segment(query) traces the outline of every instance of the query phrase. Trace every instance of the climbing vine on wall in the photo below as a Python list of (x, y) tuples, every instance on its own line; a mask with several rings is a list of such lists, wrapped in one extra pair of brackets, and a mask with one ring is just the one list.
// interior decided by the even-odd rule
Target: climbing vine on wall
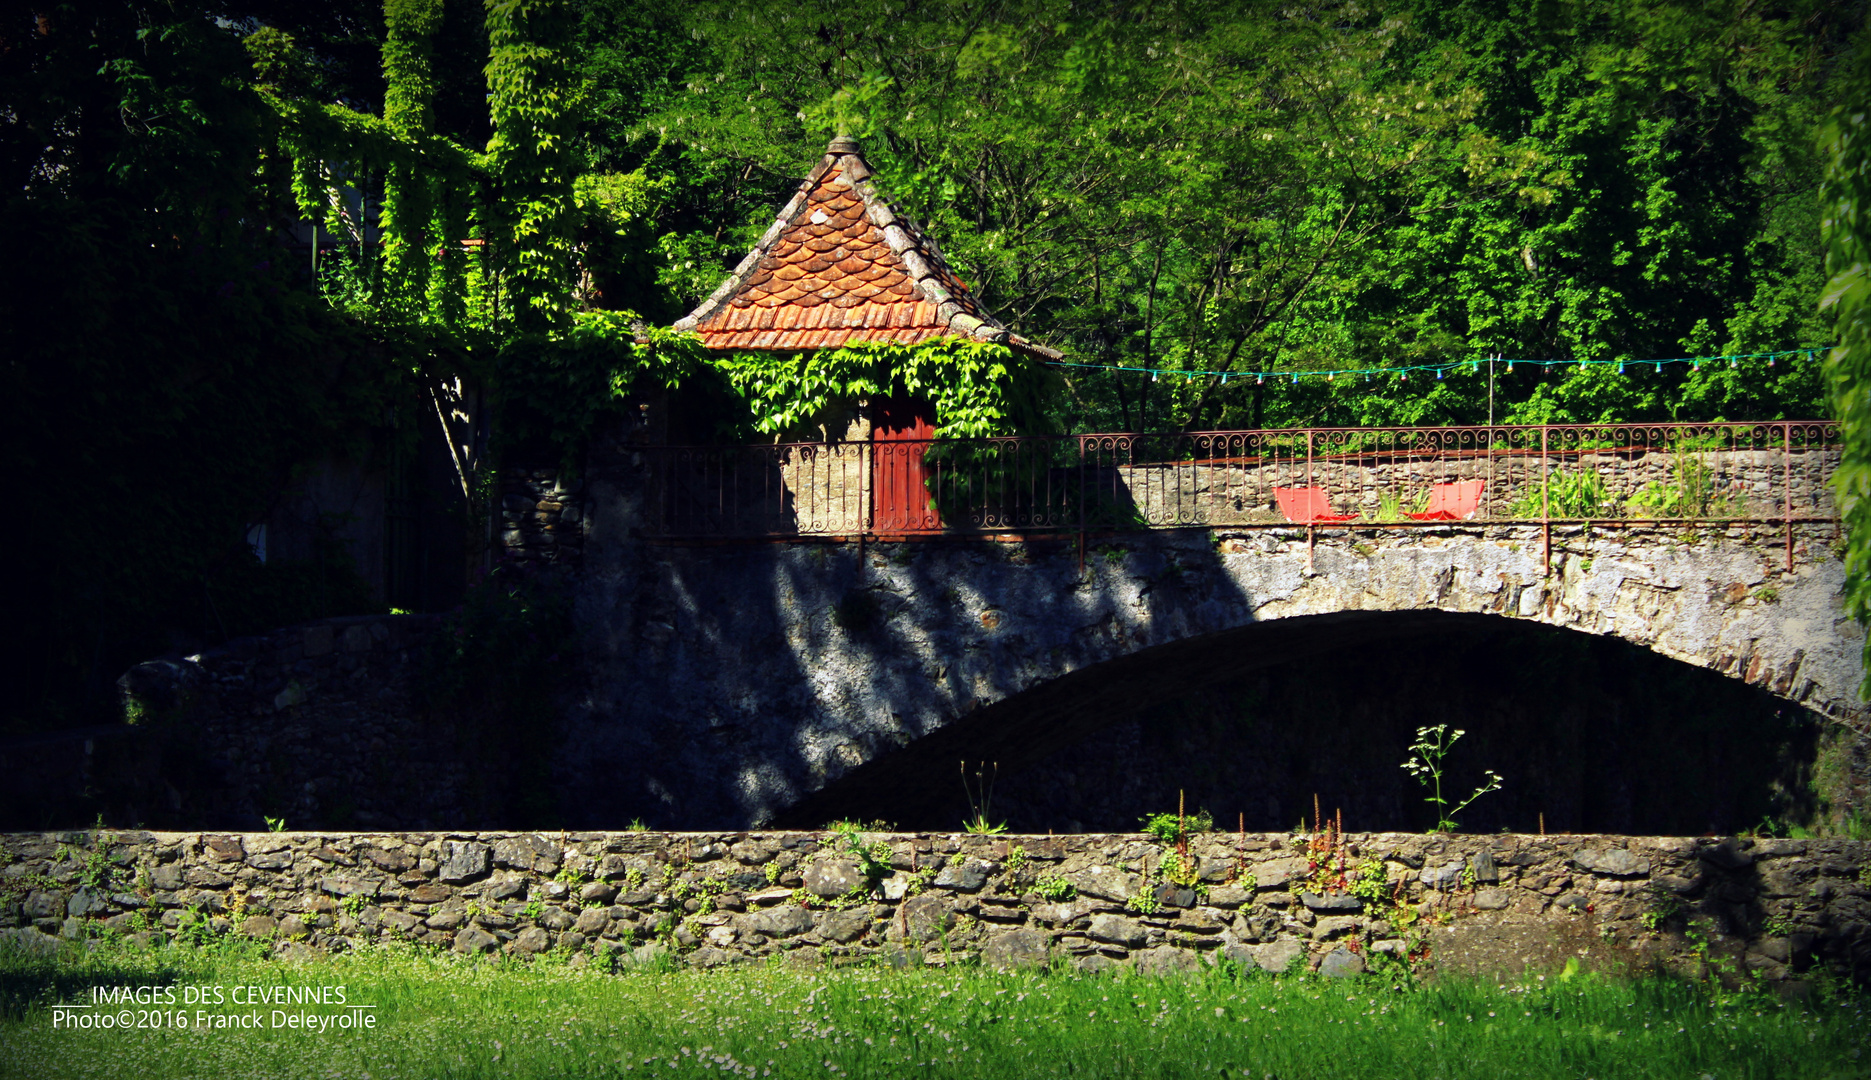
[(943, 336), (909, 345), (858, 341), (837, 349), (795, 354), (749, 351), (725, 352), (710, 358), (752, 409), (754, 429), (766, 434), (800, 433), (860, 399), (903, 394), (926, 398), (934, 403), (938, 437), (977, 437), (1042, 428), (1041, 397), (1049, 373), (1037, 365), (1020, 360), (1007, 346)]
[(579, 87), (571, 47), (577, 19), (564, 0), (488, 0), (485, 16), (491, 54), (486, 70), (494, 135), (487, 156), (502, 188), (500, 234), (511, 242), (514, 262), (510, 287), (515, 318), (524, 331), (566, 326), (570, 311), (574, 195), (573, 182), (579, 167), (573, 153), (575, 117), (572, 107)]
[[(352, 246), (354, 264), (349, 269), (361, 280), (369, 313), (380, 321), (463, 326), (470, 311), (470, 282), (456, 241), (468, 236), (486, 178), (487, 158), (431, 131), (427, 102), (433, 92), (420, 31), (425, 24), (390, 4), (385, 13), (391, 32), (384, 48), (387, 117), (377, 117), (339, 105), (292, 96), (284, 73), (294, 62), (295, 47), (288, 35), (264, 28), (245, 42), (260, 77), (274, 79), (255, 88), (273, 116), (280, 155), (290, 163), (290, 187), (300, 216), (316, 224), (322, 239), (336, 238)], [(382, 184), (381, 212), (373, 220), (367, 209), (376, 184)], [(372, 240), (381, 240), (381, 265), (371, 258)]]
[(893, 395), (919, 396), (935, 404), (938, 437), (976, 437), (1040, 430), (1040, 400), (1049, 371), (1019, 359), (1007, 347), (946, 337), (911, 345), (856, 343), (839, 349), (799, 354), (715, 351), (704, 348), (696, 335), (646, 325), (633, 312), (576, 312), (565, 330), (518, 335), (499, 349), (492, 385), (502, 403), (499, 436), (509, 444), (552, 445), (568, 467), (573, 467), (599, 420), (622, 409), (632, 395), (655, 389), (739, 398), (746, 412), (738, 423), (725, 423), (713, 436), (738, 440), (752, 434), (816, 437), (814, 427), (861, 400)]
[(523, 334), (508, 341), (495, 357), (493, 384), (503, 410), (497, 430), (507, 444), (550, 444), (568, 467), (573, 467), (601, 416), (619, 411), (633, 393), (652, 388), (674, 390), (712, 373), (697, 336), (644, 325), (638, 316), (628, 311), (576, 312), (564, 332)]
[[(385, 224), (382, 247), (384, 300), (402, 320), (413, 321), (427, 297), (433, 250), (440, 254), (438, 270), (447, 265), (446, 252), (450, 238), (434, 218), (442, 185), (408, 155), (387, 165), (381, 218)], [(384, 121), (399, 138), (418, 145), (432, 132), (434, 84), (430, 38), (441, 25), (441, 0), (388, 0), (384, 5), (386, 32), (381, 52), (386, 82)]]

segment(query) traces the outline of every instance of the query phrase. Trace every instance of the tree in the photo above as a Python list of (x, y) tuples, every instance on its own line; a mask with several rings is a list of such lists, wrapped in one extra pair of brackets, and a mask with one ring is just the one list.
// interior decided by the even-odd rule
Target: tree
[[(1784, 361), (1617, 370), (1631, 360), (1817, 346), (1825, 329), (1802, 299), (1818, 281), (1811, 203), (1819, 172), (1809, 133), (1843, 76), (1837, 62), (1852, 5), (1816, 0), (1785, 6), (1520, 2), (1226, 5), (1190, 0), (1107, 16), (1054, 0), (1009, 4), (970, 0), (911, 5), (877, 0), (867, 4), (700, 4), (682, 16), (707, 53), (683, 88), (667, 95), (641, 128), (735, 163), (744, 175), (795, 176), (834, 129), (860, 134), (886, 182), (943, 241), (991, 306), (1080, 361), (1160, 374), (1075, 373), (1066, 419), (1079, 428), (1478, 421), (1489, 416), (1488, 376), (1287, 380), (1220, 376), (1338, 368), (1390, 369), (1503, 356), (1572, 366), (1496, 368), (1497, 418), (1525, 421), (1807, 416), (1820, 407), (1816, 368)], [(715, 234), (666, 237), (663, 248), (692, 256), (727, 249)]]
[(6, 172), (0, 222), (9, 240), (0, 291), (0, 384), (6, 460), (37, 491), (34, 524), (17, 532), (3, 665), (6, 726), (94, 722), (111, 714), (115, 676), (135, 660), (368, 603), (357, 576), (334, 557), (299, 567), (259, 565), (242, 539), (297, 467), (333, 450), (367, 450), (373, 425), (400, 387), (397, 372), (374, 357), (368, 335), (307, 291), (298, 261), (284, 262), (273, 228), (291, 203), (283, 190), (258, 185), (276, 129), (237, 35), (201, 15), (161, 5), (71, 3), (0, 17), (0, 168)]

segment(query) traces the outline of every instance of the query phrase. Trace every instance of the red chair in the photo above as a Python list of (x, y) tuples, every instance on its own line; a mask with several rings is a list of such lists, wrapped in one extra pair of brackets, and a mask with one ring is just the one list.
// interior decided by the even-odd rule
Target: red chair
[(1281, 512), (1290, 523), (1344, 522), (1356, 519), (1359, 514), (1340, 515), (1332, 513), (1329, 501), (1323, 489), (1319, 487), (1293, 488), (1274, 487), (1274, 492)]
[(1433, 485), (1429, 504), (1424, 512), (1406, 514), (1412, 519), (1426, 521), (1440, 520), (1445, 521), (1464, 520), (1473, 516), (1477, 510), (1485, 480), (1470, 481)]

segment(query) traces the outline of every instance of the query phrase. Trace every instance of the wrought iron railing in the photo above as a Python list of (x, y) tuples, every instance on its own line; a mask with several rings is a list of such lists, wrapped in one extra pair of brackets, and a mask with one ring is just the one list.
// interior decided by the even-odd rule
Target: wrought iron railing
[(786, 538), (1076, 532), (1188, 527), (1247, 529), (1298, 525), (1407, 528), (1461, 521), (1486, 524), (1653, 523), (1775, 523), (1834, 522), (1839, 517), (1829, 480), (1839, 458), (1838, 425), (1825, 421), (1737, 423), (1289, 429), (1156, 435), (1117, 434), (912, 441), (864, 441), (643, 449), (649, 479), (648, 532), (668, 538)]

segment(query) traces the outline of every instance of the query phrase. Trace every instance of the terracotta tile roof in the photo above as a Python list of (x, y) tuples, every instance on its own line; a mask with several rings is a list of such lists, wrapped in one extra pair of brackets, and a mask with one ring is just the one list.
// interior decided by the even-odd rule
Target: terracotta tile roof
[(707, 347), (770, 350), (833, 348), (855, 341), (912, 343), (944, 335), (1006, 344), (1039, 358), (1058, 359), (1062, 354), (1014, 335), (984, 308), (948, 266), (933, 241), (914, 224), (894, 212), (869, 182), (872, 174), (854, 139), (834, 138), (825, 156), (726, 283), (674, 327), (698, 332)]

